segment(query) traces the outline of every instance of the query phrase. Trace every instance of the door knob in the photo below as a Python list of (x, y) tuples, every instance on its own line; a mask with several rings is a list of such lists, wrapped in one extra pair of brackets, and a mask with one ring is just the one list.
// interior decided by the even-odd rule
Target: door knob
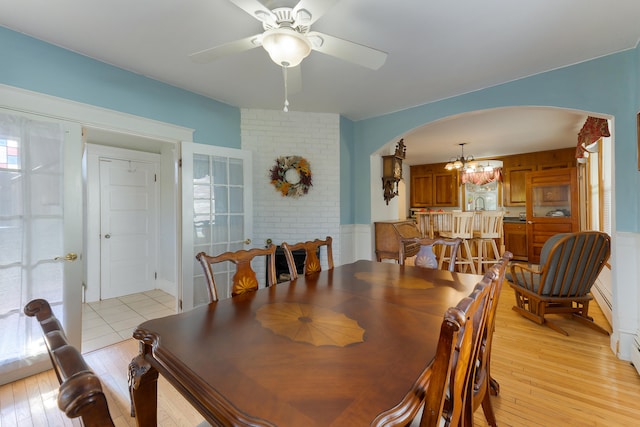
[(61, 260), (68, 261), (75, 261), (78, 257), (79, 256), (75, 253), (71, 252), (69, 253), (68, 253), (64, 256), (59, 257), (55, 257), (54, 260), (57, 261)]
[(248, 238), (243, 242), (248, 245), (249, 244), (251, 243), (251, 239)]
[(110, 239), (111, 235), (110, 234), (106, 234), (105, 237), (105, 239)]

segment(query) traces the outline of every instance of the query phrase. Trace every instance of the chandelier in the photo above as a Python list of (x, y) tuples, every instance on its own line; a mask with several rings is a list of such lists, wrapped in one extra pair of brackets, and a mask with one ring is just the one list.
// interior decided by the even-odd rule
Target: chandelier
[(453, 158), (445, 165), (445, 169), (449, 170), (458, 169), (456, 170), (463, 169), (467, 171), (473, 171), (477, 166), (473, 156), (469, 156), (465, 157), (464, 154), (464, 146), (468, 143), (460, 143), (461, 149), (461, 155), (455, 158)]

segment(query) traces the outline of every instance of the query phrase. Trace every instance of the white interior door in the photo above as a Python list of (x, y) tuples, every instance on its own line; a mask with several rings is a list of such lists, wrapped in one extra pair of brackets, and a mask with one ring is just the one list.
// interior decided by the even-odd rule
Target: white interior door
[(100, 162), (101, 228), (100, 236), (101, 240), (101, 300), (155, 289), (155, 283), (157, 268), (157, 207), (156, 186), (158, 165), (153, 163), (102, 158)]
[[(252, 229), (252, 177), (251, 152), (242, 150), (191, 143), (182, 143), (182, 278), (181, 295), (182, 309), (185, 310), (208, 301), (208, 297), (203, 273), (195, 258), (196, 253), (203, 251), (212, 255), (251, 247)], [(221, 299), (230, 296), (229, 278), (232, 274), (228, 265), (216, 277), (217, 290)]]
[(46, 298), (61, 321), (71, 343), (79, 348), (81, 328), (82, 264), (80, 260), (82, 252), (82, 224), (81, 131), (79, 125), (0, 109), (0, 385), (51, 367), (39, 327), (36, 320), (23, 315), (23, 306), (34, 298)]

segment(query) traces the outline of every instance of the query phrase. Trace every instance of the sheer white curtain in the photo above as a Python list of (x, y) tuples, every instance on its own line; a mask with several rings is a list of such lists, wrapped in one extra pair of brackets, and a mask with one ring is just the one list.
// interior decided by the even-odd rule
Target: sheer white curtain
[(57, 316), (64, 322), (62, 307), (64, 265), (53, 259), (63, 253), (64, 234), (63, 229), (63, 161), (64, 131), (59, 124), (28, 119), (21, 116), (0, 113), (0, 374), (32, 363), (45, 353), (40, 329), (31, 318), (26, 318), (22, 312), (24, 305), (33, 298), (45, 298), (51, 303)]

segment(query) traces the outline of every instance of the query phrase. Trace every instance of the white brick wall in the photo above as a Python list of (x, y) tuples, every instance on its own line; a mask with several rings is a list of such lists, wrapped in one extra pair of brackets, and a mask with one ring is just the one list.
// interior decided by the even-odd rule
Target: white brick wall
[[(254, 242), (257, 246), (271, 238), (276, 245), (284, 241), (292, 243), (329, 236), (333, 238), (333, 260), (338, 266), (340, 259), (340, 247), (339, 116), (335, 114), (288, 112), (272, 110), (241, 109), (241, 139), (242, 149), (252, 151), (253, 157)], [(300, 198), (283, 197), (270, 183), (269, 170), (274, 166), (277, 156), (302, 156), (308, 160), (311, 168), (313, 184), (308, 193)]]

